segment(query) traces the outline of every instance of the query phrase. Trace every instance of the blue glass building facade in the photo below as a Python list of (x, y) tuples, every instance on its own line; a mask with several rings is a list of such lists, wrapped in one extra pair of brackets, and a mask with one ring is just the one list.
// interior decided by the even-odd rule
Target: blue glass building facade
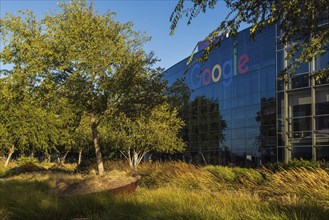
[[(170, 86), (175, 85), (180, 78), (190, 91), (190, 96), (184, 116), (186, 123), (186, 140), (188, 146), (184, 155), (184, 160), (197, 163), (228, 164), (232, 163), (243, 166), (256, 166), (268, 162), (273, 162), (297, 156), (306, 157), (303, 150), (295, 154), (287, 151), (285, 144), (285, 137), (290, 144), (289, 137), (282, 135), (285, 131), (282, 125), (283, 111), (283, 87), (277, 79), (277, 74), (284, 66), (282, 50), (278, 44), (278, 36), (275, 25), (264, 30), (254, 41), (250, 40), (249, 29), (241, 31), (237, 38), (237, 45), (233, 38), (221, 38), (221, 46), (210, 53), (207, 63), (196, 63), (187, 70), (187, 59), (183, 60), (165, 71), (165, 78)], [(323, 99), (317, 110), (323, 113), (324, 117), (329, 117), (329, 104), (328, 84), (324, 83), (318, 93)], [(290, 84), (290, 91), (298, 85), (306, 85), (302, 88), (309, 88), (311, 83), (304, 83), (310, 79), (306, 75), (310, 73), (308, 68), (301, 74), (297, 74)], [(306, 114), (303, 104), (295, 103), (297, 107), (290, 107), (296, 109), (290, 114)], [(328, 62), (328, 54), (316, 60), (318, 66), (324, 65), (323, 63)], [(324, 152), (324, 159), (329, 159), (329, 152), (319, 147), (318, 151)], [(304, 123), (300, 119), (290, 118), (295, 121), (297, 127)], [(324, 134), (323, 143), (329, 148), (329, 143)], [(289, 131), (293, 137), (296, 128), (291, 127)], [(201, 55), (201, 51), (194, 55), (194, 60)], [(325, 122), (324, 129), (329, 131), (327, 122)], [(289, 100), (293, 100), (295, 96), (292, 92)]]

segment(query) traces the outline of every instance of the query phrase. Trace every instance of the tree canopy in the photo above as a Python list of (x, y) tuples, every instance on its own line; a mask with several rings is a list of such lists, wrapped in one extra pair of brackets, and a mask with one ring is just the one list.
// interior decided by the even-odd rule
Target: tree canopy
[[(152, 53), (148, 55), (143, 49), (143, 44), (150, 39), (134, 29), (132, 22), (122, 23), (115, 21), (113, 13), (109, 12), (99, 15), (95, 10), (92, 4), (83, 0), (75, 0), (68, 2), (59, 3), (60, 11), (49, 12), (42, 19), (38, 20), (32, 11), (22, 11), (15, 15), (7, 14), (0, 21), (0, 31), (3, 44), (0, 61), (5, 64), (11, 64), (13, 68), (9, 70), (1, 70), (3, 78), (1, 78), (0, 101), (5, 104), (0, 106), (0, 143), (6, 151), (12, 152), (10, 145), (17, 143), (20, 148), (26, 146), (43, 150), (46, 154), (50, 149), (65, 156), (69, 150), (75, 150), (79, 152), (80, 162), (82, 149), (92, 143), (95, 151), (99, 174), (103, 174), (104, 170), (101, 147), (112, 142), (106, 140), (107, 135), (113, 137), (109, 132), (116, 131), (109, 129), (106, 134), (101, 132), (107, 127), (106, 123), (111, 123), (114, 127), (122, 124), (115, 124), (118, 115), (125, 115), (129, 120), (128, 128), (139, 134), (139, 130), (135, 129), (138, 123), (143, 123), (144, 129), (150, 135), (158, 128), (148, 120), (149, 114), (155, 121), (158, 116), (157, 126), (167, 126), (169, 122), (176, 120), (178, 125), (181, 123), (172, 110), (163, 109), (165, 85), (161, 80), (162, 69), (155, 69), (151, 66), (157, 61)], [(129, 133), (128, 139), (132, 140), (142, 148), (153, 149), (152, 147), (168, 144), (167, 146), (174, 149), (172, 139), (158, 136), (146, 144), (142, 141), (149, 136), (139, 135), (137, 140), (134, 133)], [(171, 134), (176, 138), (175, 132), (179, 130), (180, 126), (176, 126)], [(159, 115), (153, 117), (156, 108)], [(177, 145), (177, 149), (181, 149), (181, 145)], [(16, 141), (11, 141), (14, 136)], [(169, 120), (169, 116), (174, 117)]]
[[(205, 39), (210, 45), (203, 51), (203, 55), (198, 61), (206, 60), (210, 51), (220, 45), (220, 41), (215, 41), (214, 37), (225, 35), (236, 37), (242, 22), (251, 25), (250, 32), (252, 39), (267, 26), (277, 24), (281, 31), (281, 42), (285, 45), (293, 45), (289, 47), (287, 59), (295, 59), (294, 65), (289, 65), (285, 72), (294, 72), (295, 66), (305, 62), (311, 61), (313, 57), (317, 57), (329, 50), (329, 4), (327, 0), (268, 0), (250, 0), (246, 1), (242, 0), (224, 0), (229, 11), (225, 19), (219, 23), (218, 27), (210, 33)], [(177, 26), (180, 19), (185, 15), (188, 19), (188, 24), (201, 13), (205, 13), (210, 9), (215, 7), (219, 0), (192, 0), (193, 4), (191, 7), (186, 7), (186, 0), (179, 0), (174, 10), (171, 15), (170, 20), (172, 22), (171, 29), (171, 34), (173, 34)], [(313, 74), (317, 79), (326, 76), (328, 78), (329, 62), (327, 66)]]
[(129, 164), (132, 169), (136, 169), (146, 154), (151, 152), (170, 153), (180, 152), (184, 150), (185, 146), (184, 142), (178, 135), (184, 124), (183, 120), (177, 117), (177, 109), (171, 109), (170, 104), (165, 103), (155, 106), (147, 115), (140, 115), (134, 118), (129, 118), (123, 112), (110, 118), (110, 120), (103, 125), (103, 132), (108, 135), (104, 135), (111, 143), (112, 141), (114, 147), (120, 151), (129, 162)]
[(27, 151), (34, 152), (37, 150), (46, 150), (59, 143), (59, 135), (57, 127), (58, 121), (54, 112), (48, 111), (42, 107), (35, 97), (31, 93), (31, 88), (25, 76), (17, 73), (12, 73), (9, 77), (0, 79), (0, 100), (1, 104), (0, 109), (0, 123), (2, 128), (0, 132), (0, 140), (2, 148), (9, 151), (8, 156), (7, 165), (11, 155), (18, 147), (21, 152)]

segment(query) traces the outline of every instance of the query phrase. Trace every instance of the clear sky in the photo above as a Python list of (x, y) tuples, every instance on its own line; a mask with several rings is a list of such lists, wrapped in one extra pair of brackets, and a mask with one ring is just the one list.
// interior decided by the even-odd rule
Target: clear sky
[[(210, 10), (205, 14), (200, 14), (198, 18), (193, 21), (191, 25), (187, 26), (187, 19), (183, 17), (178, 26), (173, 36), (169, 36), (170, 30), (170, 23), (169, 18), (178, 0), (95, 0), (94, 5), (99, 15), (109, 10), (116, 13), (116, 20), (120, 22), (132, 21), (135, 25), (135, 30), (141, 31), (152, 37), (151, 41), (146, 44), (144, 48), (147, 51), (154, 51), (157, 58), (161, 59), (157, 66), (168, 68), (190, 55), (197, 42), (201, 40), (218, 25), (228, 12), (224, 3), (220, 0), (215, 10)], [(1, 14), (1, 18), (7, 12), (14, 13), (18, 10), (31, 9), (40, 19), (47, 11), (47, 9), (58, 9), (57, 0), (0, 0)]]

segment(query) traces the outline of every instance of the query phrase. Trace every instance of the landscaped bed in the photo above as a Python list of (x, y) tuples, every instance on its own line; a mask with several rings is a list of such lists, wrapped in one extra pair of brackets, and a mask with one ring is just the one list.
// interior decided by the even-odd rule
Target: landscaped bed
[(326, 170), (319, 168), (310, 169), (300, 168), (279, 169), (275, 171), (264, 169), (250, 169), (234, 167), (210, 166), (200, 167), (184, 163), (150, 163), (142, 164), (136, 172), (141, 176), (138, 187), (135, 192), (115, 194), (109, 190), (111, 183), (121, 185), (137, 178), (125, 170), (123, 164), (118, 163), (117, 166), (112, 162), (113, 169), (102, 177), (97, 176), (92, 172), (82, 173), (64, 172), (47, 170), (17, 173), (3, 178), (0, 182), (0, 219), (71, 219), (76, 218), (99, 219), (328, 219), (329, 213), (329, 176)]

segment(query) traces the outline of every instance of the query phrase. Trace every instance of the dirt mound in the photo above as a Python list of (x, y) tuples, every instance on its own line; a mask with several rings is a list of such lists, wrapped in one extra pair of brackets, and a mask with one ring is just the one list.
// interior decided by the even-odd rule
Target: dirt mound
[(63, 181), (56, 182), (56, 187), (50, 192), (59, 196), (69, 196), (82, 195), (86, 194), (104, 192), (123, 193), (127, 193), (132, 192), (136, 189), (140, 176), (131, 176), (124, 172), (112, 171), (102, 176), (97, 175), (89, 176), (84, 178), (80, 181), (72, 183), (67, 183)]

